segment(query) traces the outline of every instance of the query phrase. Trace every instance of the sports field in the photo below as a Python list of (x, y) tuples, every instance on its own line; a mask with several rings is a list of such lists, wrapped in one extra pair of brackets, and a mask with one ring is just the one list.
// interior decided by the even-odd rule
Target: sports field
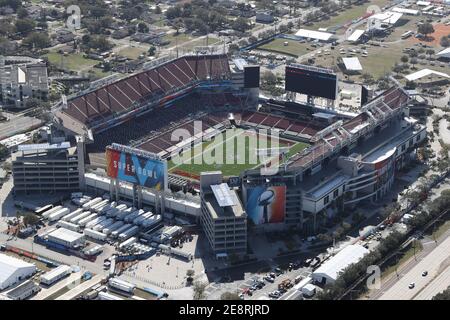
[(198, 179), (201, 172), (220, 170), (224, 176), (238, 176), (242, 171), (260, 166), (264, 163), (275, 160), (279, 157), (274, 154), (266, 156), (258, 156), (258, 149), (279, 148), (287, 152), (287, 158), (306, 148), (308, 144), (300, 142), (292, 141), (280, 138), (278, 139), (253, 131), (247, 131), (240, 129), (235, 130), (230, 130), (217, 136), (210, 141), (205, 141), (186, 151), (180, 156), (173, 157), (168, 164), (169, 172), (191, 178)]

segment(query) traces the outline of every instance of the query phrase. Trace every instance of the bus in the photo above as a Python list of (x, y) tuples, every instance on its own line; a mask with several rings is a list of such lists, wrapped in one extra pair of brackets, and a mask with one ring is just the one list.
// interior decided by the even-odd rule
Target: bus
[(414, 32), (410, 30), (411, 31), (408, 31), (404, 33), (401, 35), (401, 39), (406, 39), (413, 35), (414, 33)]

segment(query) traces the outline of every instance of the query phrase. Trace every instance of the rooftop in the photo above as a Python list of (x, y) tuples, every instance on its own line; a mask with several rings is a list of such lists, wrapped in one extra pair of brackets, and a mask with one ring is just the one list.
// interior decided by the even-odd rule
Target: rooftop
[(48, 236), (61, 239), (70, 243), (77, 241), (83, 238), (84, 236), (85, 235), (63, 228), (59, 228), (48, 234)]
[(357, 262), (370, 251), (359, 245), (348, 245), (329, 260), (327, 261), (315, 271), (314, 270), (313, 275), (323, 275), (330, 279), (336, 280), (338, 277), (340, 272), (350, 265)]
[(319, 31), (303, 29), (299, 29), (295, 35), (299, 37), (308, 38), (324, 41), (328, 41), (333, 35), (332, 33), (323, 32)]

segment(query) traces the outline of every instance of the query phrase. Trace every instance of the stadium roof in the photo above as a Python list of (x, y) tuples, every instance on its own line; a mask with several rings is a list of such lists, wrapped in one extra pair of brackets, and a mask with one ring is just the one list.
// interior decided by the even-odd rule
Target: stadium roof
[(342, 59), (346, 69), (352, 71), (359, 71), (363, 70), (363, 69), (358, 58), (357, 57), (353, 57), (347, 58), (342, 58)]
[(340, 272), (350, 265), (357, 262), (363, 258), (369, 251), (360, 245), (349, 245), (337, 253), (334, 257), (327, 261), (313, 273), (313, 278), (316, 276), (328, 278), (326, 279), (334, 281), (337, 279)]
[(392, 9), (393, 12), (402, 13), (406, 14), (417, 15), (419, 14), (419, 10), (410, 9), (398, 7), (396, 7)]
[(435, 75), (440, 77), (449, 78), (450, 78), (450, 77), (448, 74), (441, 72), (436, 71), (429, 69), (423, 69), (416, 72), (405, 76), (406, 79), (410, 81), (414, 81), (431, 75)]
[(359, 38), (363, 35), (365, 31), (361, 29), (358, 29), (356, 30), (351, 34), (347, 40), (353, 42), (358, 41)]
[(442, 57), (450, 58), (450, 47), (447, 48), (441, 51), (436, 54), (437, 56)]
[(8, 282), (8, 279), (14, 275), (18, 271), (21, 269), (29, 269), (34, 271), (36, 267), (34, 265), (13, 257), (4, 254), (0, 254), (0, 288), (3, 288), (3, 284)]
[(325, 32), (318, 31), (312, 30), (303, 29), (299, 29), (296, 34), (296, 36), (300, 37), (307, 38), (315, 39), (323, 41), (328, 41), (333, 35), (333, 34)]

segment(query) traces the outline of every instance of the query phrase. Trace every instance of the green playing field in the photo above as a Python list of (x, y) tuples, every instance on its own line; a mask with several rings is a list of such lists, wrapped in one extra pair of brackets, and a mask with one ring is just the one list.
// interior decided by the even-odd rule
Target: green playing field
[(184, 151), (181, 155), (172, 157), (168, 164), (169, 172), (186, 176), (197, 178), (201, 172), (221, 170), (224, 176), (238, 176), (242, 171), (260, 166), (264, 163), (277, 158), (274, 153), (270, 156), (258, 156), (258, 149), (280, 148), (285, 150), (288, 149), (287, 156), (288, 158), (306, 148), (308, 144), (265, 135), (251, 130), (233, 129), (215, 137), (212, 141), (207, 141), (198, 144), (192, 148)]

